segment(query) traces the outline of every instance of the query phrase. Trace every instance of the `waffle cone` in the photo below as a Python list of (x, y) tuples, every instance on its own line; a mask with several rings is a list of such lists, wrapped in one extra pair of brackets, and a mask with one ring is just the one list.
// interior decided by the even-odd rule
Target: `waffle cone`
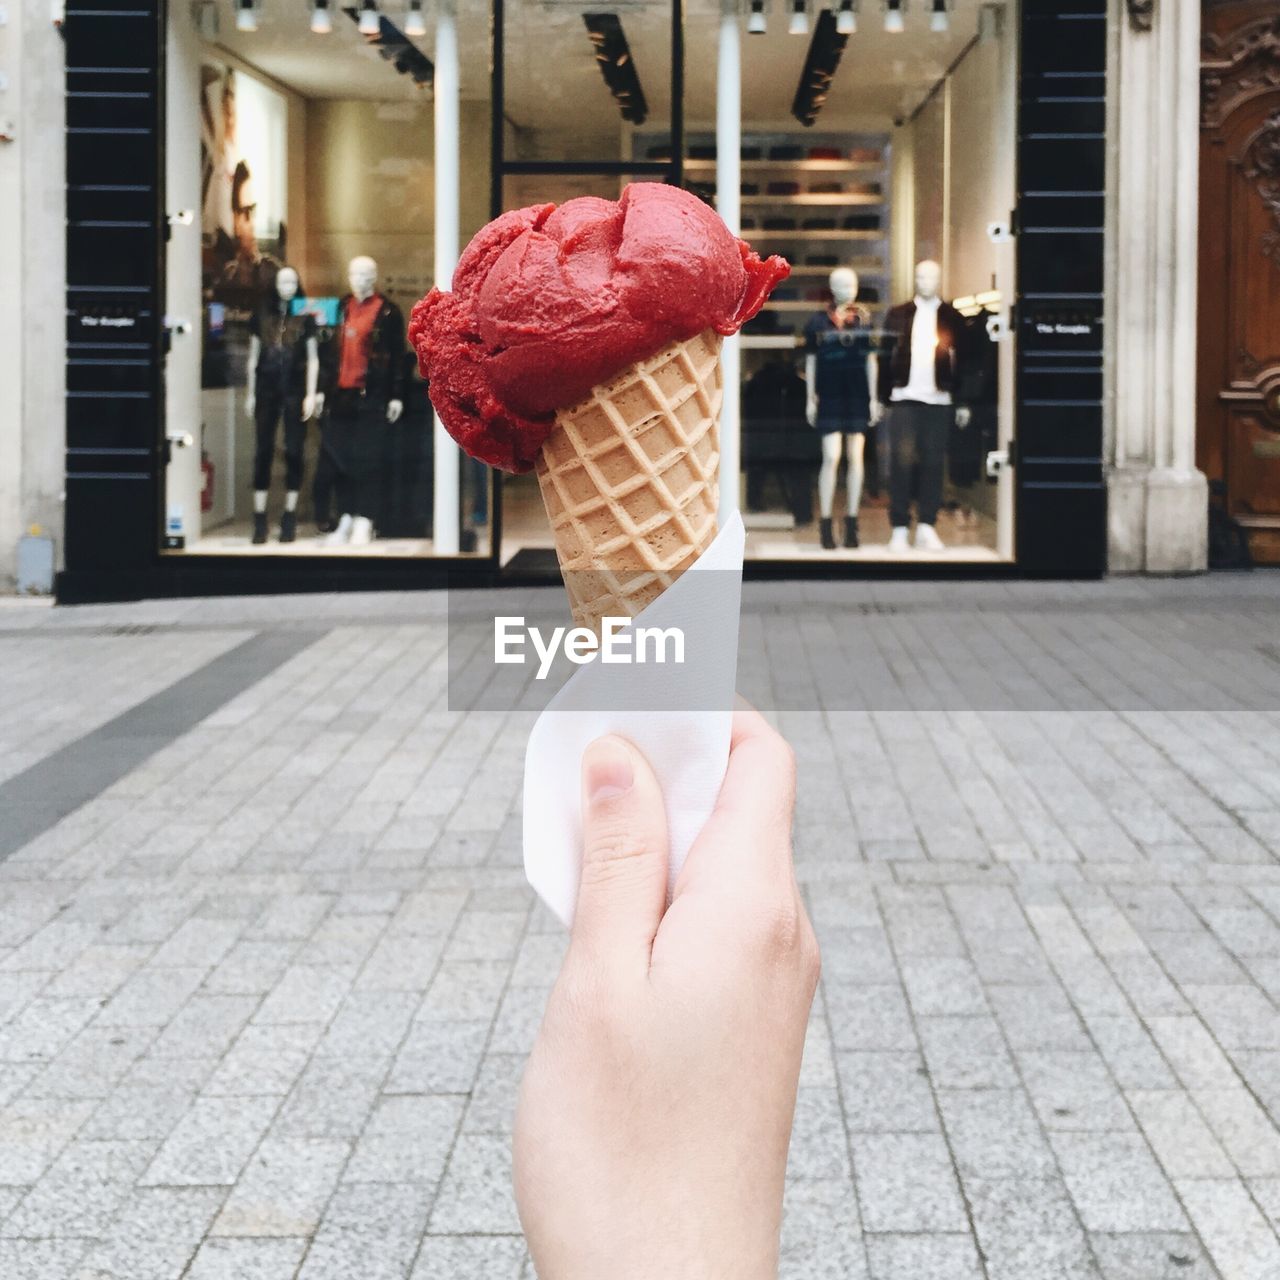
[(719, 453), (718, 424), (723, 388), (719, 358), (721, 338), (709, 329), (686, 341), (672, 344), (595, 389), (582, 402), (556, 413), (556, 427), (544, 445), (536, 469), (574, 617), (578, 624), (598, 631), (601, 617), (634, 616), (660, 595), (710, 545), (716, 534)]

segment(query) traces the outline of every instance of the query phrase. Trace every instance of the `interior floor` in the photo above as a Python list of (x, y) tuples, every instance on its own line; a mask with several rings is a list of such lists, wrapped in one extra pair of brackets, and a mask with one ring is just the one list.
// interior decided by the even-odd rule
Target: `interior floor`
[[(326, 544), (326, 536), (301, 523), (296, 541), (289, 543), (279, 543), (279, 519), (275, 517), (270, 521), (268, 543), (252, 544), (252, 525), (250, 521), (236, 521), (218, 527), (189, 542), (181, 554), (233, 555), (344, 556), (355, 558), (405, 558), (428, 557), (435, 555), (433, 539), (377, 538), (365, 545), (330, 546)], [(489, 553), (488, 531), (477, 530), (477, 546), (472, 554), (485, 555)]]
[[(999, 562), (995, 522), (987, 513), (948, 503), (939, 514), (936, 529), (945, 546), (941, 552), (927, 552), (911, 547), (907, 552), (891, 552), (888, 547), (891, 530), (885, 496), (863, 498), (859, 516), (860, 547), (827, 551), (820, 546), (818, 520), (797, 527), (789, 514), (770, 512), (754, 513), (742, 510), (747, 533), (746, 560), (814, 560), (883, 561), (887, 559), (926, 559), (944, 562)], [(506, 477), (502, 488), (503, 524), (500, 561), (505, 565), (522, 551), (555, 547), (536, 481), (528, 477)], [(837, 514), (833, 521), (836, 542), (843, 542), (843, 515)], [(837, 489), (835, 512), (844, 511), (845, 492)]]

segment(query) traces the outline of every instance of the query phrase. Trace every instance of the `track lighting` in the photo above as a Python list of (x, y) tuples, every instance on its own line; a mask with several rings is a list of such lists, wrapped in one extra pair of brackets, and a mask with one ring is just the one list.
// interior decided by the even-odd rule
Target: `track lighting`
[(885, 0), (884, 27), (885, 31), (891, 33), (901, 33), (905, 30), (904, 13), (905, 0)]
[(332, 21), (329, 9), (329, 0), (314, 0), (311, 13), (310, 26), (311, 31), (316, 34), (329, 34), (332, 30)]
[(765, 34), (767, 28), (765, 8), (765, 0), (751, 0), (747, 28), (749, 34)]
[(426, 26), (422, 0), (410, 0), (404, 26), (404, 33), (409, 36), (422, 37), (426, 35)]
[(243, 32), (256, 32), (258, 28), (257, 0), (237, 0), (236, 7), (236, 30)]
[(930, 30), (936, 33), (945, 33), (949, 28), (949, 17), (947, 5), (947, 0), (932, 0), (932, 6), (930, 20)]
[(792, 0), (792, 6), (788, 29), (789, 33), (793, 35), (808, 35), (809, 25), (807, 6), (807, 0)]
[(358, 21), (358, 31), (364, 36), (375, 36), (380, 33), (381, 25), (376, 0), (363, 0)]
[(857, 16), (855, 6), (855, 0), (839, 0), (836, 16), (836, 29), (839, 34), (848, 36), (855, 33), (857, 29)]

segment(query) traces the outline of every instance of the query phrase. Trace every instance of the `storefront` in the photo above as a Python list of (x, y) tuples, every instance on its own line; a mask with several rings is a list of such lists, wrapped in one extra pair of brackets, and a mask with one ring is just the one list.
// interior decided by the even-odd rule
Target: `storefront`
[[(68, 257), (66, 565), (58, 590), (68, 601), (163, 594), (390, 588), (545, 577), (555, 567), (534, 479), (496, 475), (462, 457), (435, 423), (403, 329), (414, 301), (451, 272), (458, 245), (502, 209), (590, 194), (614, 197), (628, 180), (677, 182), (702, 195), (757, 249), (786, 255), (794, 272), (744, 334), (726, 344), (721, 487), (736, 495), (748, 529), (748, 572), (778, 576), (960, 573), (1095, 577), (1106, 568), (1106, 501), (1102, 462), (1107, 13), (1100, 0), (995, 4), (969, 0), (887, 0), (577, 4), (364, 2), (360, 8), (289, 0), (207, 0), (191, 5), (83, 5), (66, 21)], [(941, 296), (958, 311), (955, 397), (944, 432), (910, 457), (890, 457), (874, 401), (889, 308), (913, 299), (920, 262), (936, 262)], [(841, 419), (808, 403), (833, 350), (821, 336), (844, 327), (833, 354), (867, 380), (869, 408)], [(894, 546), (889, 491), (935, 527), (942, 547)], [(360, 329), (358, 360), (342, 336)]]

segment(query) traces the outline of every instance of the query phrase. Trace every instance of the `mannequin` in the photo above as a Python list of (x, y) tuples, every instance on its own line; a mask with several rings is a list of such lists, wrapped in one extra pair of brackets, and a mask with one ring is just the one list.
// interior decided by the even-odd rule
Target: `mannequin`
[(917, 549), (934, 553), (945, 549), (934, 525), (941, 500), (947, 447), (952, 423), (965, 427), (971, 414), (967, 407), (956, 406), (954, 398), (965, 385), (967, 353), (964, 322), (956, 310), (940, 298), (941, 268), (937, 262), (925, 259), (915, 266), (915, 298), (891, 309), (884, 322), (885, 355), (879, 365), (877, 413), (886, 409), (890, 452), (890, 516), (892, 531), (888, 549), (896, 554), (909, 550), (912, 477), (918, 467), (917, 521), (914, 544)]
[(321, 444), (336, 481), (339, 518), (325, 545), (368, 545), (374, 536), (373, 522), (377, 506), (376, 481), (386, 425), (397, 423), (403, 412), (405, 325), (399, 307), (377, 292), (378, 265), (370, 256), (353, 257), (347, 272), (351, 292), (341, 301), (328, 365), (330, 381), (329, 414)]
[(286, 491), (279, 538), (283, 544), (296, 539), (296, 509), (301, 485), (306, 424), (318, 412), (322, 398), (318, 393), (319, 360), (315, 321), (311, 315), (291, 315), (289, 306), (300, 290), (297, 270), (286, 265), (277, 272), (273, 294), (265, 298), (252, 317), (245, 408), (257, 427), (253, 482), (254, 524), (252, 541), (256, 546), (267, 542), (267, 502), (278, 425), (283, 419), (286, 462)]
[(857, 274), (848, 267), (838, 267), (829, 274), (831, 301), (827, 309), (812, 316), (805, 328), (807, 400), (806, 415), (809, 424), (822, 434), (822, 462), (819, 476), (820, 540), (824, 550), (836, 549), (832, 525), (834, 495), (842, 448), (847, 460), (847, 512), (844, 529), (844, 547), (855, 548), (859, 545), (858, 516), (864, 479), (865, 432), (874, 419), (870, 392), (878, 377), (877, 357), (872, 349), (871, 314), (856, 305), (859, 284)]

